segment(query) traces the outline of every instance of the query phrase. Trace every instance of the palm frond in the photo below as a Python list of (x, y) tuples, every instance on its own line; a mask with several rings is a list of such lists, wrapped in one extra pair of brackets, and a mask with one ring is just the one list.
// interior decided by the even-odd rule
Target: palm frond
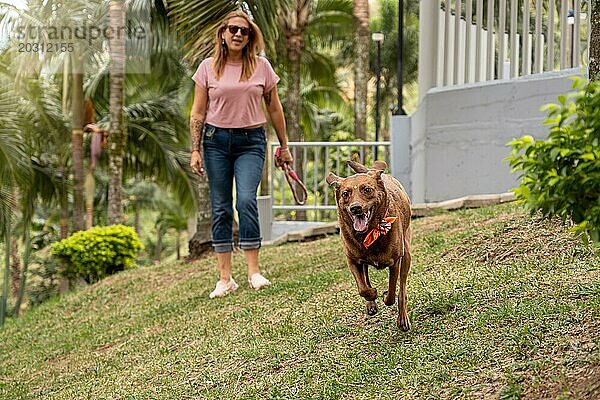
[(239, 9), (243, 9), (252, 17), (263, 33), (265, 39), (266, 53), (271, 57), (276, 57), (275, 44), (280, 33), (277, 23), (277, 16), (282, 0), (168, 0), (169, 17), (175, 25), (182, 41), (186, 60), (194, 64), (211, 53), (213, 48), (214, 35), (218, 25), (229, 12)]

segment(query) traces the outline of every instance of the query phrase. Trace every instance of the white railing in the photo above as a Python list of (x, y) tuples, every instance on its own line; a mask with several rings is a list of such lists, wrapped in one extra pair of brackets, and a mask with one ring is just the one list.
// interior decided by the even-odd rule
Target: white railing
[(421, 99), (429, 88), (501, 79), (515, 78), (534, 73), (580, 67), (589, 60), (590, 8), (591, 0), (486, 0), (421, 0), (420, 30), (419, 88)]
[[(345, 177), (354, 174), (347, 164), (347, 160), (354, 160), (370, 167), (375, 159), (386, 161), (391, 166), (390, 141), (382, 142), (289, 142), (288, 145), (294, 157), (294, 163), (293, 168), (297, 173), (308, 189), (308, 197), (305, 204), (301, 206), (295, 203), (290, 189), (282, 171), (274, 167), (273, 157), (270, 157), (269, 165), (270, 177), (269, 183), (272, 208), (275, 219), (282, 218), (287, 220), (294, 219), (299, 211), (304, 211), (308, 220), (325, 220), (335, 218), (335, 212), (336, 206), (334, 193), (326, 182), (327, 175), (332, 172), (339, 176)], [(270, 154), (273, 154), (279, 143), (270, 143)]]

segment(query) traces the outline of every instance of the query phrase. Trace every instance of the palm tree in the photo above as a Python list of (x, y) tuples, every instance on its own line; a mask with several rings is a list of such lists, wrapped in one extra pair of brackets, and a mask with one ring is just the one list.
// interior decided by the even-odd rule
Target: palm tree
[[(14, 313), (17, 317), (23, 299), (31, 250), (30, 231), (35, 210), (40, 204), (54, 209), (60, 206), (61, 214), (68, 214), (68, 195), (69, 191), (65, 175), (70, 152), (69, 145), (64, 139), (69, 133), (69, 126), (63, 114), (60, 90), (53, 79), (42, 77), (31, 79), (12, 93), (17, 115), (10, 123), (20, 132), (20, 139), (24, 147), (31, 171), (28, 181), (19, 185), (20, 213), (19, 234), (22, 234), (25, 248), (22, 266), (19, 271), (17, 256), (13, 257), (14, 279), (17, 294)], [(68, 234), (66, 218), (61, 218), (61, 234), (64, 239)], [(7, 80), (14, 81), (14, 74), (5, 70), (3, 76)], [(13, 243), (18, 243), (16, 237)], [(38, 133), (44, 132), (43, 136)]]
[[(304, 81), (303, 86), (325, 86), (334, 87), (337, 82), (332, 82), (332, 78), (335, 74), (335, 68), (330, 56), (326, 55), (326, 49), (331, 47), (337, 40), (343, 38), (344, 33), (349, 33), (348, 28), (351, 24), (351, 13), (350, 2), (342, 0), (328, 1), (290, 0), (282, 5), (279, 17), (283, 32), (286, 61), (287, 90), (285, 98), (288, 134), (291, 141), (304, 141), (306, 133), (304, 129), (310, 129), (310, 124), (301, 126), (303, 109), (301, 81)], [(304, 165), (303, 153), (297, 153), (296, 158), (296, 170), (302, 177)], [(306, 213), (299, 210), (296, 214), (296, 219), (301, 220), (306, 219)], [(321, 38), (330, 40), (328, 47)]]
[[(91, 98), (94, 108), (93, 112), (101, 116), (93, 128), (97, 131), (110, 131), (109, 171), (108, 222), (112, 224), (121, 222), (123, 211), (122, 187), (124, 179), (140, 176), (147, 177), (154, 174), (156, 179), (175, 191), (187, 210), (192, 209), (195, 199), (190, 178), (186, 148), (188, 138), (181, 112), (179, 89), (184, 73), (176, 43), (166, 21), (166, 11), (162, 1), (158, 0), (149, 5), (144, 0), (129, 0), (126, 5), (132, 12), (127, 15), (128, 20), (144, 23), (151, 16), (149, 38), (160, 38), (153, 41), (136, 39), (135, 45), (144, 52), (143, 62), (151, 63), (151, 68), (144, 69), (134, 60), (128, 63), (130, 67), (126, 76), (124, 39), (117, 43), (111, 42), (111, 53), (108, 57), (97, 57), (93, 66), (98, 72), (90, 77), (85, 89), (86, 97)], [(113, 28), (125, 26), (125, 2), (120, 0), (110, 2), (111, 22)], [(104, 89), (110, 87), (109, 93)]]
[[(10, 274), (10, 248), (16, 199), (14, 195), (16, 187), (26, 185), (31, 175), (31, 169), (22, 139), (16, 123), (18, 115), (16, 111), (17, 105), (17, 98), (13, 84), (4, 74), (0, 74), (0, 113), (3, 117), (0, 121), (0, 242), (4, 242), (5, 258), (2, 292), (2, 296), (0, 300), (0, 327), (2, 326), (6, 315)], [(0, 60), (0, 66), (5, 70), (4, 55)]]
[[(34, 214), (40, 202), (46, 207), (54, 208), (60, 206), (60, 214), (68, 214), (68, 196), (69, 190), (63, 171), (66, 171), (70, 152), (69, 144), (63, 140), (69, 134), (69, 128), (62, 112), (61, 95), (58, 87), (53, 79), (41, 77), (35, 80), (30, 79), (13, 94), (18, 101), (17, 108), (17, 117), (14, 122), (14, 126), (18, 128), (32, 170), (28, 183), (19, 186), (20, 196), (20, 213), (21, 217), (20, 228), (25, 249), (21, 271), (15, 271), (15, 279), (18, 283), (17, 296), (14, 312), (16, 317), (19, 312), (24, 293), (31, 249), (30, 231)], [(65, 218), (61, 218), (61, 234), (64, 239), (67, 235), (67, 224)], [(6, 79), (13, 79), (13, 75), (9, 73)]]
[(181, 259), (180, 249), (181, 245), (181, 233), (187, 229), (187, 216), (175, 202), (167, 198), (163, 202), (159, 216), (156, 221), (157, 235), (158, 233), (157, 242), (157, 246), (155, 260), (160, 260), (160, 256), (162, 249), (162, 244), (161, 237), (170, 229), (174, 229), (176, 232), (176, 259), (179, 260)]
[(292, 0), (284, 2), (279, 13), (279, 20), (282, 27), (285, 39), (285, 45), (288, 64), (288, 92), (286, 100), (287, 131), (290, 141), (298, 141), (302, 139), (302, 133), (300, 127), (301, 100), (300, 95), (301, 68), (301, 57), (306, 45), (305, 40), (305, 33), (310, 20), (313, 6), (313, 0)]
[(367, 89), (369, 65), (370, 31), (369, 22), (369, 9), (368, 0), (353, 0), (353, 10), (355, 31), (354, 35), (355, 47), (355, 76), (354, 83), (355, 137), (361, 139), (366, 140), (367, 103)]
[(338, 84), (332, 78), (336, 73), (331, 50), (337, 43), (346, 39), (351, 32), (352, 12), (350, 0), (334, 0), (322, 1), (300, 0), (290, 0), (283, 3), (278, 17), (283, 31), (282, 37), (284, 41), (287, 83), (285, 99), (288, 134), (291, 141), (304, 140), (304, 130), (301, 122), (302, 108), (302, 88), (308, 81), (310, 85), (333, 88)]
[[(126, 56), (125, 51), (126, 39), (125, 35), (112, 35), (109, 40), (110, 52), (110, 121), (109, 138), (110, 142), (109, 161), (109, 177), (108, 216), (109, 224), (117, 224), (121, 223), (123, 211), (122, 198), (122, 185), (123, 163), (125, 144), (127, 136), (124, 130), (123, 111), (124, 95), (125, 61)], [(109, 9), (110, 25), (115, 33), (120, 28), (126, 26), (126, 10), (124, 0), (111, 0)]]
[[(70, 82), (71, 126), (71, 166), (73, 177), (73, 205), (72, 226), (75, 231), (85, 229), (84, 175), (83, 164), (83, 85), (85, 66), (86, 62), (95, 54), (102, 51), (102, 44), (100, 40), (91, 41), (74, 39), (73, 47), (69, 51), (59, 52), (43, 52), (43, 58), (41, 63), (37, 52), (16, 53), (12, 61), (18, 71), (15, 80), (19, 81), (24, 77), (37, 75), (41, 73), (42, 68), (46, 68), (48, 73), (64, 69), (68, 74), (68, 79), (65, 83)], [(7, 9), (11, 10), (14, 16), (9, 18), (4, 28), (14, 33), (18, 29), (28, 33), (36, 32), (31, 41), (50, 43), (56, 41), (49, 37), (48, 27), (73, 29), (89, 26), (100, 26), (105, 17), (107, 9), (103, 1), (96, 0), (74, 0), (67, 2), (59, 0), (50, 0), (42, 2), (29, 1), (25, 10), (20, 10), (10, 5), (6, 5)], [(66, 91), (62, 96), (67, 97)]]
[(214, 33), (218, 25), (229, 12), (241, 9), (251, 14), (264, 35), (267, 54), (272, 57), (275, 52), (276, 40), (279, 35), (279, 29), (277, 17), (281, 2), (287, 0), (167, 0), (170, 17), (182, 39), (185, 59), (197, 65), (200, 60), (211, 54), (214, 38)]

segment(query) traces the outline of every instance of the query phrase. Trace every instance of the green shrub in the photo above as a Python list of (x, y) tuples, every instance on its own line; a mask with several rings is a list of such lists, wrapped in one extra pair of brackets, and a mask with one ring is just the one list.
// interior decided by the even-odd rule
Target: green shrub
[(133, 228), (120, 225), (115, 225), (104, 227), (97, 227), (75, 233), (70, 237), (52, 245), (51, 254), (60, 259), (66, 264), (62, 274), (69, 279), (80, 277), (84, 279), (89, 283), (97, 281), (116, 272), (121, 271), (132, 266), (136, 258), (138, 250), (143, 248)]
[(575, 78), (572, 92), (558, 97), (558, 104), (549, 104), (543, 107), (549, 113), (545, 123), (551, 129), (546, 140), (535, 140), (530, 136), (525, 136), (507, 143), (512, 149), (511, 155), (506, 158), (514, 172), (519, 172), (522, 179), (520, 186), (512, 190), (518, 198), (524, 200), (532, 212), (540, 211), (545, 216), (559, 216), (564, 220), (571, 218), (576, 225), (574, 230), (589, 233), (594, 241), (600, 241), (600, 84), (596, 82), (588, 82), (581, 78)]
[(51, 298), (59, 294), (59, 277), (60, 265), (54, 257), (42, 257), (32, 256), (31, 262), (29, 266), (27, 282), (27, 297), (31, 305), (38, 305)]

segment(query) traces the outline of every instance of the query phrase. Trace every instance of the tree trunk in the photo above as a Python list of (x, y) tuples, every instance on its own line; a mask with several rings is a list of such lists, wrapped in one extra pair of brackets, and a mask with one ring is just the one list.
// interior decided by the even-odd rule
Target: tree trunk
[(83, 143), (83, 61), (77, 58), (73, 60), (72, 81), (71, 117), (72, 125), (72, 162), (73, 184), (73, 210), (72, 223), (73, 231), (80, 231), (85, 229), (84, 177), (84, 173), (83, 160), (84, 156)]
[(367, 87), (369, 72), (369, 55), (370, 41), (369, 14), (368, 0), (353, 0), (353, 10), (355, 29), (356, 54), (355, 61), (354, 103), (355, 121), (355, 138), (364, 140), (367, 140)]
[(25, 250), (23, 267), (21, 272), (21, 276), (19, 282), (19, 286), (14, 309), (13, 314), (15, 318), (19, 316), (20, 310), (24, 295), (29, 264), (31, 251), (31, 242), (30, 231), (29, 227), (26, 227), (24, 236), (25, 246)]
[[(10, 246), (12, 235), (12, 209), (7, 212), (5, 220), (6, 225), (4, 230), (5, 256), (2, 291), (2, 294), (0, 300), (0, 329), (3, 325), (7, 311), (9, 291), (10, 271)], [(14, 192), (10, 192), (8, 201), (10, 205), (17, 202), (14, 196)]]
[(18, 296), (18, 292), (20, 284), (20, 274), (21, 270), (20, 266), (19, 247), (18, 239), (14, 238), (13, 237), (11, 245), (11, 256), (12, 262), (11, 261), (10, 281), (12, 298), (16, 300)]
[[(286, 115), (288, 120), (287, 127), (287, 133), (291, 142), (304, 140), (304, 136), (300, 124), (300, 120), (302, 111), (301, 96), (301, 69), (302, 53), (306, 45), (304, 37), (305, 31), (311, 15), (311, 2), (304, 0), (297, 0), (292, 12), (287, 14), (285, 23), (286, 29), (286, 45), (287, 55), (290, 63), (289, 74), (289, 84), (287, 96), (287, 109)], [(301, 151), (295, 155), (295, 165), (297, 174), (302, 177), (303, 173), (304, 160)], [(306, 220), (306, 211), (297, 211), (295, 220)]]
[(141, 217), (139, 207), (136, 200), (134, 204), (134, 228), (137, 235), (141, 237)]
[[(108, 220), (109, 224), (121, 224), (123, 212), (122, 199), (122, 180), (126, 135), (123, 116), (125, 65), (125, 52), (126, 36), (122, 33), (112, 35), (109, 41), (110, 53), (110, 130), (109, 139), (110, 143), (109, 158), (109, 177)], [(120, 32), (126, 25), (126, 8), (123, 0), (110, 0), (110, 24), (114, 32)]]
[[(6, 242), (7, 249), (10, 248), (11, 258), (12, 260), (10, 268), (10, 278), (11, 294), (14, 300), (16, 299), (18, 294), (19, 281), (20, 277), (20, 271), (19, 242), (17, 237), (12, 238), (10, 242)], [(18, 215), (19, 209), (18, 205), (19, 199), (19, 192), (16, 186), (13, 189), (13, 195), (11, 201), (12, 215)]]
[[(6, 314), (7, 308), (8, 303), (7, 303), (9, 291), (10, 267), (10, 252), (7, 245), (5, 251), (5, 266), (4, 270), (3, 279), (2, 295), (0, 301), (0, 328), (3, 326)], [(7, 225), (4, 240), (5, 243), (9, 243), (12, 235), (11, 228), (12, 223), (10, 215), (7, 218)]]
[(176, 259), (179, 260), (181, 259), (180, 247), (180, 243), (181, 231), (178, 229), (177, 228), (176, 235)]
[(287, 131), (290, 141), (300, 141), (303, 135), (300, 128), (301, 102), (300, 83), (301, 79), (300, 62), (301, 53), (304, 46), (304, 39), (300, 36), (294, 36), (288, 40), (288, 57), (290, 61), (289, 82), (287, 97), (287, 109), (286, 115), (288, 118)]
[[(69, 233), (68, 228), (68, 217), (69, 213), (68, 204), (68, 193), (64, 189), (59, 192), (60, 200), (60, 239), (63, 240), (67, 238)], [(69, 282), (66, 278), (61, 275), (59, 279), (59, 293), (66, 293), (69, 289)], [(61, 166), (63, 188), (66, 187), (66, 177), (64, 172), (65, 168)]]
[(600, 80), (600, 0), (593, 0), (591, 8), (591, 22), (590, 47), (589, 58), (590, 56), (589, 65), (589, 76), (590, 80)]
[[(300, 87), (300, 65), (301, 49), (304, 46), (303, 39), (297, 39), (297, 41), (302, 41), (302, 45), (287, 51), (291, 62), (290, 69), (290, 85), (287, 96), (288, 102), (288, 110), (287, 114), (293, 129), (288, 131), (290, 141), (303, 141), (303, 135), (300, 128), (301, 102)], [(301, 147), (298, 152), (294, 155), (295, 159), (295, 169), (299, 176), (302, 177), (304, 168), (304, 159)], [(302, 210), (296, 211), (295, 220), (306, 220), (306, 212)]]
[(86, 200), (86, 205), (85, 209), (86, 213), (85, 224), (86, 229), (90, 229), (93, 225), (94, 200), (95, 188), (95, 179), (93, 175), (93, 170), (90, 168), (87, 173), (85, 179), (85, 186)]
[(156, 243), (154, 259), (155, 263), (159, 263), (161, 259), (162, 247), (162, 238), (164, 234), (164, 233), (161, 229), (157, 229), (157, 239)]
[(196, 232), (189, 241), (188, 245), (189, 253), (186, 259), (188, 261), (199, 259), (211, 251), (212, 247), (211, 238), (211, 208), (208, 184), (206, 177), (200, 178), (198, 186), (198, 209), (196, 227)]
[(300, 141), (303, 135), (300, 129), (301, 105), (301, 94), (300, 90), (301, 74), (301, 57), (306, 45), (304, 36), (308, 22), (309, 23), (312, 10), (312, 0), (295, 0), (284, 5), (279, 16), (279, 20), (284, 29), (285, 39), (285, 43), (288, 59), (290, 63), (288, 88), (286, 104), (287, 131), (290, 141)]
[(59, 191), (60, 215), (60, 219), (59, 223), (60, 229), (60, 240), (66, 239), (69, 235), (69, 207), (68, 194), (66, 190), (67, 184), (67, 167), (63, 166), (59, 166), (59, 170), (61, 174), (61, 183), (64, 190)]

